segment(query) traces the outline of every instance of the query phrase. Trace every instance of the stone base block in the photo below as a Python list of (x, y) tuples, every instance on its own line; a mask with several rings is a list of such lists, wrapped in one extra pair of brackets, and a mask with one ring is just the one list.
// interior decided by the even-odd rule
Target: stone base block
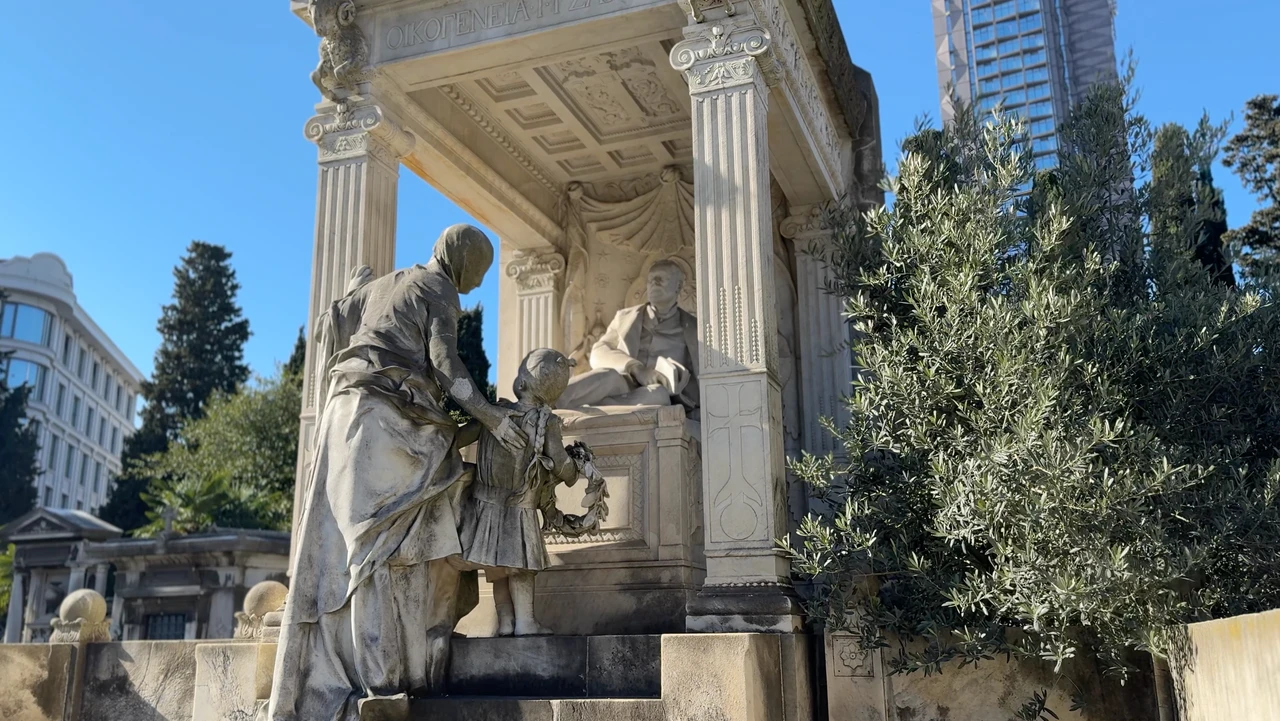
[(736, 634), (693, 634), (667, 635), (662, 637), (662, 697), (668, 721), (701, 721), (705, 719), (720, 721), (813, 721), (813, 706), (808, 653), (808, 639), (805, 635), (740, 633)]
[(192, 718), (196, 666), (195, 641), (134, 641), (130, 642), (91, 644), (85, 646), (83, 719), (176, 719), (185, 721)]
[(195, 649), (194, 703), (192, 721), (224, 721), (228, 719), (254, 719), (259, 709), (270, 697), (276, 649), (276, 643), (229, 642), (199, 644)]
[(581, 566), (566, 565), (545, 570), (537, 579), (537, 612), (539, 620), (558, 634), (571, 635), (605, 635), (677, 633), (683, 631), (688, 605), (695, 596), (703, 571), (688, 564), (657, 561), (647, 561)]
[(655, 699), (506, 699), (481, 698), (447, 698), (414, 701), (408, 717), (415, 721), (667, 721), (662, 701)]
[(657, 698), (661, 691), (661, 639), (655, 635), (632, 635), (628, 636), (563, 636), (454, 639), (448, 676), (448, 693), (453, 696), (467, 696), (555, 698)]
[(780, 586), (761, 587), (705, 587), (690, 604), (684, 630), (700, 633), (799, 633), (803, 631), (803, 609), (793, 589)]
[(78, 694), (75, 668), (83, 648), (70, 644), (0, 644), (0, 717), (10, 721), (74, 721), (77, 717), (75, 705)]

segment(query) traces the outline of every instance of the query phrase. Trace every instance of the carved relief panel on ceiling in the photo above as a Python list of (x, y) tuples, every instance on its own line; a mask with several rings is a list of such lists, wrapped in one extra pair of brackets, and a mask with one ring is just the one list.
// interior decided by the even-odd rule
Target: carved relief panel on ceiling
[(593, 137), (598, 144), (632, 134), (645, 134), (656, 128), (663, 128), (688, 121), (687, 114), (658, 74), (658, 66), (638, 48), (629, 48), (560, 62), (536, 70)]

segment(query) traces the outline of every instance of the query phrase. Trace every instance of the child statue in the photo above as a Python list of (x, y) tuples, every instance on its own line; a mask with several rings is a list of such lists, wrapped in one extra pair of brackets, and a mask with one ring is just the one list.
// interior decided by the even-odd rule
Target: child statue
[[(595, 470), (588, 450), (579, 443), (565, 449), (562, 438), (562, 423), (552, 410), (571, 377), (572, 361), (553, 349), (537, 349), (529, 353), (519, 367), (513, 388), (517, 401), (500, 400), (496, 405), (516, 412), (512, 418), (530, 441), (524, 449), (513, 453), (491, 433), (475, 424), (463, 431), (463, 437), (479, 432), (475, 479), (463, 497), (460, 517), (461, 567), (483, 570), (493, 586), (500, 636), (550, 634), (534, 617), (534, 574), (550, 565), (538, 516), (540, 507), (552, 528), (577, 534), (598, 526), (600, 517), (605, 513), (603, 479)], [(575, 485), (580, 468), (592, 478), (587, 488), (593, 510), (584, 517), (565, 516), (554, 510), (554, 486), (559, 483)]]

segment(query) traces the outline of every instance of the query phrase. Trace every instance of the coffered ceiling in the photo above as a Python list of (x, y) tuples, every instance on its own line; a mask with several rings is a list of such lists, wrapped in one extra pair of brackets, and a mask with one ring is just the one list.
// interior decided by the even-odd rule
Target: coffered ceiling
[(411, 92), (410, 97), (459, 137), (476, 137), (478, 130), (549, 190), (558, 193), (569, 180), (596, 181), (633, 176), (691, 160), (690, 102), (686, 85), (667, 60), (671, 40), (649, 42), (483, 74)]

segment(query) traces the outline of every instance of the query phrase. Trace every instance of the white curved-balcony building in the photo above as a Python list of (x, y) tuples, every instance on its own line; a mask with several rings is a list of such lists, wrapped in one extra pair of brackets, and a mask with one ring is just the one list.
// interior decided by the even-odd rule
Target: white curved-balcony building
[(0, 287), (7, 296), (0, 311), (0, 352), (11, 352), (7, 374), (9, 385), (30, 384), (28, 416), (38, 426), (40, 474), (37, 483), (37, 505), (95, 512), (107, 500), (111, 479), (120, 468), (120, 453), (125, 438), (135, 429), (136, 401), (143, 375), (76, 301), (71, 275), (62, 259), (51, 253), (38, 253), (30, 257), (15, 257), (0, 261)]

